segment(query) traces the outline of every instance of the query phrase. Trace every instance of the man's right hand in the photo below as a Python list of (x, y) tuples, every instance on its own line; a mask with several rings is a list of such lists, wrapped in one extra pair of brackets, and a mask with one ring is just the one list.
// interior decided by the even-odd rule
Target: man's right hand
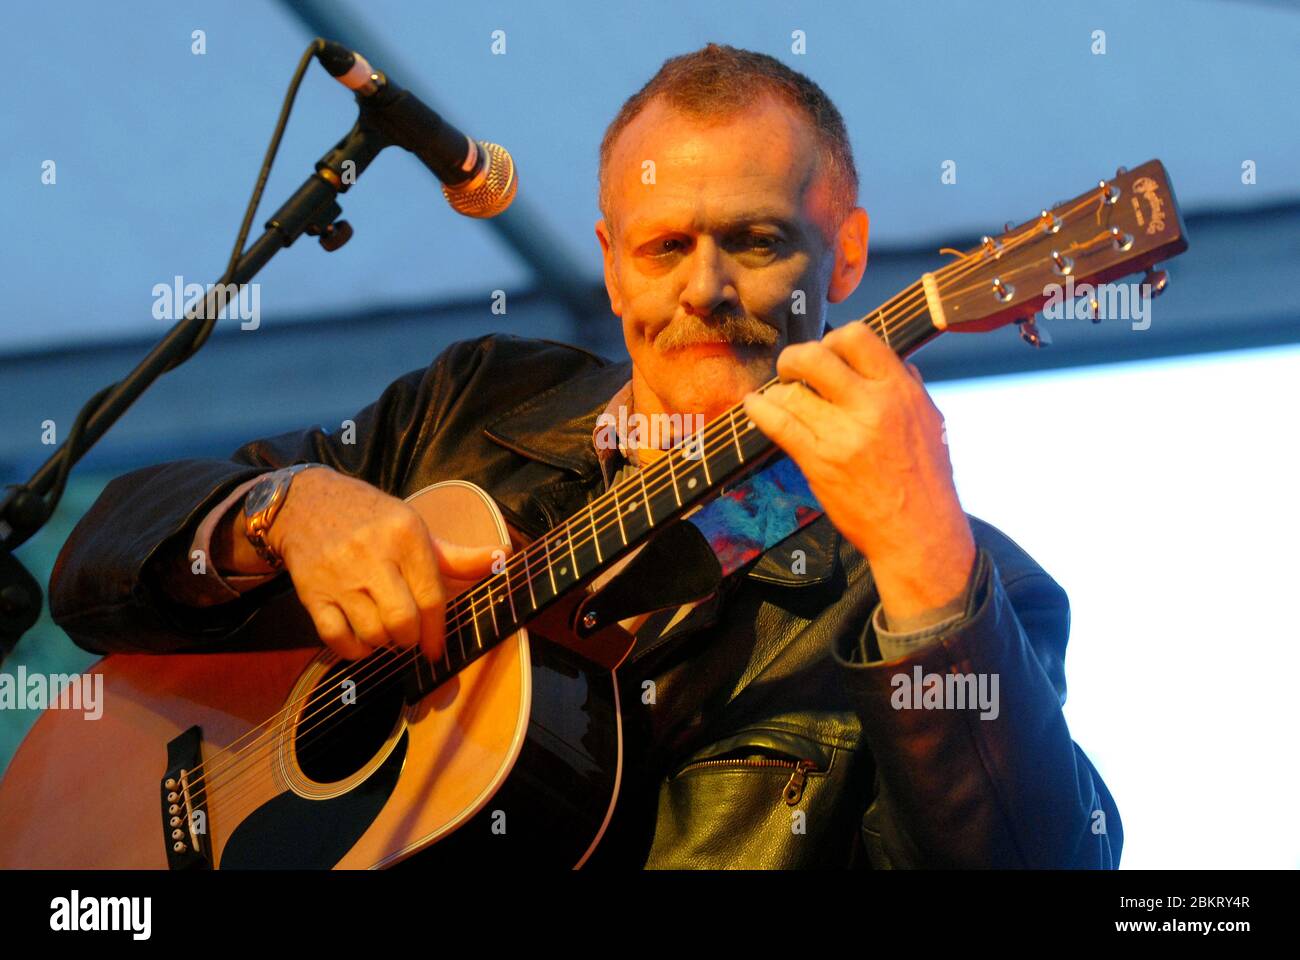
[[(311, 616), (322, 641), (345, 659), (357, 659), (390, 642), (406, 647), (419, 645), (432, 662), (443, 657), (445, 638), (445, 576), (472, 581), (489, 574), (499, 546), (468, 547), (433, 537), (415, 508), (365, 482), (320, 466), (298, 472), (266, 539), (273, 550), (282, 557), (301, 603)], [(232, 525), (230, 562), (237, 572), (261, 572), (268, 569), (243, 535), (243, 511)]]

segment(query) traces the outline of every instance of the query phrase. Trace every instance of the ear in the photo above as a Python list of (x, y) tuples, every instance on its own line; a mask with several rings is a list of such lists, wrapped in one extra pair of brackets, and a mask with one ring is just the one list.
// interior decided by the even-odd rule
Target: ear
[(596, 222), (595, 231), (602, 249), (604, 280), (612, 311), (617, 316), (622, 317), (621, 297), (619, 293), (614, 264), (615, 255), (612, 234), (605, 220), (601, 219)]
[(856, 207), (848, 215), (838, 231), (834, 246), (835, 262), (827, 295), (828, 303), (838, 303), (850, 296), (859, 284), (864, 274), (868, 256), (869, 218), (864, 208)]

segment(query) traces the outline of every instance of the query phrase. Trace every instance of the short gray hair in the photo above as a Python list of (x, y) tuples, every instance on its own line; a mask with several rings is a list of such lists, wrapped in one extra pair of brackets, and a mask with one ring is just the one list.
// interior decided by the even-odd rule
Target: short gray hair
[(704, 121), (730, 118), (753, 106), (758, 90), (770, 92), (796, 108), (809, 122), (819, 142), (822, 170), (828, 175), (831, 188), (831, 239), (857, 203), (859, 180), (848, 135), (840, 111), (816, 83), (771, 56), (712, 42), (704, 48), (666, 60), (654, 77), (626, 101), (606, 130), (600, 146), (599, 175), (599, 205), (606, 222), (612, 225), (608, 167), (615, 143), (622, 132), (654, 99), (662, 97), (668, 106), (688, 118)]

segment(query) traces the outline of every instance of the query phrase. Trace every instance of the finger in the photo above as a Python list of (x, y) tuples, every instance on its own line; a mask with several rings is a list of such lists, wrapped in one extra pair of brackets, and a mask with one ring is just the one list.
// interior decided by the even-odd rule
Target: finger
[(368, 654), (368, 649), (355, 638), (344, 612), (338, 605), (331, 602), (310, 606), (308, 610), (319, 637), (324, 644), (345, 659), (358, 659)]
[(438, 558), (428, 535), (416, 539), (401, 557), (399, 568), (419, 612), (421, 649), (430, 662), (444, 658), (444, 636), (446, 628), (445, 589), (438, 568)]
[(437, 558), (440, 572), (447, 576), (462, 580), (477, 579), (490, 573), (500, 547), (494, 546), (468, 546), (435, 537), (431, 539)]
[(385, 632), (399, 645), (406, 648), (414, 647), (419, 643), (421, 626), (419, 610), (406, 581), (395, 564), (390, 561), (381, 565), (375, 573), (376, 584), (370, 591), (375, 598), (376, 604)]
[(920, 370), (913, 364), (909, 362), (905, 363), (905, 367), (910, 375), (915, 379), (918, 384), (924, 386), (924, 382)]
[(763, 433), (797, 461), (813, 451), (817, 438), (810, 428), (789, 410), (767, 395), (774, 387), (763, 393), (754, 392), (746, 395), (743, 401), (745, 413)]
[(856, 416), (814, 394), (801, 383), (779, 384), (766, 393), (805, 426), (814, 438), (812, 449), (802, 452), (799, 456), (800, 465), (806, 472), (814, 469), (808, 457), (818, 459), (835, 458), (844, 452), (843, 443), (855, 435), (856, 427), (852, 420)]
[(786, 347), (778, 357), (777, 371), (783, 380), (804, 381), (826, 400), (836, 405), (851, 406), (863, 403), (862, 377), (841, 357), (822, 342), (808, 341)]
[(764, 394), (796, 417), (818, 441), (834, 435), (838, 426), (837, 421), (843, 414), (834, 404), (819, 396), (802, 383), (792, 382), (777, 385), (766, 390)]
[(851, 368), (863, 377), (872, 380), (883, 380), (900, 373), (901, 361), (894, 352), (866, 322), (856, 321), (834, 330), (821, 340), (826, 347), (845, 360)]
[(368, 647), (377, 649), (386, 645), (391, 641), (385, 630), (374, 599), (368, 592), (352, 591), (340, 599), (339, 603), (351, 626), (353, 634), (357, 640)]

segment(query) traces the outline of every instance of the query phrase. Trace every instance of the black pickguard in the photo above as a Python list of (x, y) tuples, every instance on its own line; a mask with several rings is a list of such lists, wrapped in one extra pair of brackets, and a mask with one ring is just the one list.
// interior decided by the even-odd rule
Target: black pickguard
[(305, 798), (291, 791), (284, 792), (255, 810), (240, 823), (227, 842), (220, 859), (219, 869), (328, 869), (334, 866), (358, 840), (386, 804), (398, 780), (408, 747), (408, 735), (404, 732), (385, 762), (353, 790), (338, 797), (323, 800)]

